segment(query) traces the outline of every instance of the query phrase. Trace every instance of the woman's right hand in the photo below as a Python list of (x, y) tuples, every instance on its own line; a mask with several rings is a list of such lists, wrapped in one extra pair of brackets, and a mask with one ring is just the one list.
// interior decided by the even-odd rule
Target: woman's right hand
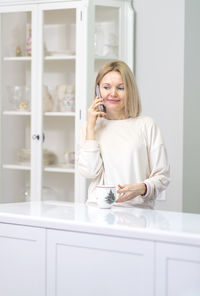
[(103, 105), (103, 99), (99, 97), (96, 97), (96, 98), (92, 103), (88, 109), (88, 116), (87, 127), (86, 138), (87, 140), (91, 140), (95, 139), (95, 134), (94, 132), (96, 124), (97, 117), (100, 115), (104, 117), (106, 116), (106, 113), (99, 110), (99, 106), (102, 105)]
[(104, 116), (106, 115), (106, 113), (99, 110), (99, 106), (102, 105), (103, 105), (103, 99), (99, 97), (96, 97), (96, 98), (88, 109), (88, 126), (95, 128), (94, 127), (96, 126), (96, 122), (97, 118), (99, 115)]

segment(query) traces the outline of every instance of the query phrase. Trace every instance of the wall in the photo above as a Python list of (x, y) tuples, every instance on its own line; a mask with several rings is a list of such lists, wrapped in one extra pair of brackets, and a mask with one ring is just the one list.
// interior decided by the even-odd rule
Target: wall
[(171, 167), (171, 183), (167, 191), (166, 200), (157, 202), (157, 208), (167, 210), (178, 211), (182, 211), (182, 189), (183, 185), (182, 181), (183, 161), (183, 99), (184, 77), (184, 13), (185, 8), (183, 0), (134, 0), (134, 7), (136, 15), (136, 32), (135, 73), (140, 92), (143, 108), (143, 114), (152, 116), (161, 128), (165, 141)]
[(199, 114), (200, 106), (200, 38), (199, 30), (200, 26), (200, 0), (186, 0), (185, 19), (185, 70), (184, 93), (184, 158), (183, 166), (184, 170), (183, 179), (183, 210), (187, 212), (195, 212), (200, 213), (200, 188), (199, 184), (200, 170), (200, 134), (199, 130), (200, 126), (200, 118)]

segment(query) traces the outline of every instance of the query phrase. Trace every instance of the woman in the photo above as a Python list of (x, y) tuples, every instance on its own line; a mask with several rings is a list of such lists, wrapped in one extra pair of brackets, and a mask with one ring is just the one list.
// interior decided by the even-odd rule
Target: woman
[[(88, 119), (86, 125), (81, 132), (80, 145), (78, 156), (78, 165), (80, 173), (87, 178), (92, 178), (88, 193), (88, 202), (96, 202), (95, 191), (96, 185), (117, 185), (119, 197), (117, 201), (118, 205), (125, 206), (136, 206), (153, 208), (155, 200), (161, 191), (165, 190), (169, 183), (169, 168), (165, 146), (159, 128), (150, 117), (140, 115), (141, 111), (141, 104), (135, 79), (129, 67), (123, 61), (115, 61), (108, 63), (101, 68), (97, 76), (95, 86), (99, 86), (100, 96), (96, 96), (88, 111)], [(99, 111), (102, 104), (106, 110)]]

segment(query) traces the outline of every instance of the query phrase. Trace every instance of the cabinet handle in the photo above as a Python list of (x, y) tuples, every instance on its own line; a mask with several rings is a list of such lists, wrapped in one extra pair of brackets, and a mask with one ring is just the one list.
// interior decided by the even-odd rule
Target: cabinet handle
[(39, 140), (40, 138), (41, 137), (37, 134), (38, 135), (34, 134), (32, 137), (33, 140)]
[[(35, 133), (32, 137), (33, 140), (38, 140), (39, 142), (40, 138), (40, 135), (38, 134), (36, 135)], [(43, 132), (43, 143), (45, 140), (45, 135)]]

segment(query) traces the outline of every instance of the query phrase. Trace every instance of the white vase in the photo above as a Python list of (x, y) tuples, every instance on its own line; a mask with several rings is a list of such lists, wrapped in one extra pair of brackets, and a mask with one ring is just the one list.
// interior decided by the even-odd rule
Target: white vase
[(53, 99), (50, 93), (49, 94), (48, 86), (44, 85), (43, 86), (43, 111), (46, 112), (52, 112), (54, 105)]
[(61, 85), (57, 85), (56, 88), (56, 94), (58, 106), (58, 111), (63, 112), (74, 112), (75, 110), (75, 103), (74, 86), (72, 85), (67, 85), (63, 84)]

